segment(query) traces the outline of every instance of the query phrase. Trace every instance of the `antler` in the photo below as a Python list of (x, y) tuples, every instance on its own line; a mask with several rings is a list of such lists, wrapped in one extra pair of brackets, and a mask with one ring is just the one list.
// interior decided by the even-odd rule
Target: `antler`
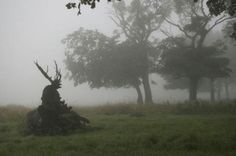
[(46, 78), (52, 83), (53, 83), (53, 81), (51, 77), (49, 77), (47, 73), (48, 73), (48, 68), (47, 66), (47, 71), (46, 73), (38, 63), (37, 61), (34, 61), (35, 64), (40, 71), (44, 76)]
[(62, 78), (61, 73), (61, 72), (58, 68), (56, 61), (54, 61), (56, 70), (55, 80), (56, 79), (60, 81), (61, 81), (61, 76)]

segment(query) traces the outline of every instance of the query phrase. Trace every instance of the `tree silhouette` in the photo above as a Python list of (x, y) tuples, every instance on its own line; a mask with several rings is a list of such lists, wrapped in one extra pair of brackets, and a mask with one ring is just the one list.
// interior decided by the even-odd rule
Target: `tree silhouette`
[(108, 37), (101, 33), (97, 31), (87, 30), (81, 28), (68, 36), (62, 41), (67, 45), (66, 52), (66, 60), (65, 58), (66, 67), (69, 72), (69, 78), (73, 80), (75, 85), (83, 83), (88, 83), (91, 88), (97, 88), (104, 87), (108, 88), (113, 87), (117, 88), (124, 87), (132, 87), (136, 89), (138, 97), (137, 102), (141, 104), (143, 103), (143, 99), (140, 87), (141, 82), (140, 80), (142, 76), (145, 66), (143, 63), (143, 53), (139, 46), (129, 41), (124, 41), (120, 43), (117, 41), (117, 37)]
[(138, 0), (134, 0), (128, 5), (123, 1), (113, 4), (114, 10), (113, 10), (111, 18), (116, 25), (120, 28), (120, 33), (124, 35), (126, 39), (132, 42), (138, 46), (142, 52), (143, 62), (144, 67), (142, 73), (143, 73), (141, 78), (144, 87), (145, 99), (145, 103), (149, 104), (153, 104), (151, 88), (149, 81), (149, 74), (152, 67), (152, 63), (150, 59), (150, 52), (148, 51), (150, 47), (154, 47), (152, 41), (156, 40), (151, 40), (151, 36), (159, 29), (164, 20), (164, 16), (167, 16), (169, 12), (168, 8), (168, 2), (161, 0), (157, 3), (150, 1)]
[[(165, 17), (165, 23), (179, 30), (181, 38), (179, 37), (175, 37), (169, 32), (165, 29), (160, 30), (167, 36), (168, 42), (176, 45), (177, 47), (185, 49), (184, 51), (193, 51), (197, 53), (201, 53), (201, 50), (208, 46), (205, 45), (205, 40), (209, 33), (218, 25), (224, 22), (232, 19), (233, 17), (226, 15), (223, 14), (216, 17), (213, 16), (205, 10), (204, 6), (205, 0), (201, 0), (199, 3), (195, 3), (191, 1), (185, 0), (181, 0), (177, 1), (174, 1), (173, 6), (174, 8), (172, 14), (176, 15), (179, 17), (173, 21), (172, 17), (174, 16)], [(192, 85), (194, 91), (191, 92), (195, 95), (192, 96), (193, 100), (195, 100), (197, 91), (197, 87), (193, 87), (199, 84), (195, 82), (199, 82), (199, 78), (193, 78), (193, 76), (191, 81), (190, 79), (190, 85)], [(194, 69), (194, 64), (190, 63), (189, 65), (190, 69), (192, 64)]]
[[(224, 53), (220, 50), (213, 46), (211, 47), (203, 47), (196, 49), (188, 48), (190, 47), (179, 46), (175, 44), (171, 45), (166, 43), (170, 40), (166, 39), (161, 46), (163, 50), (158, 70), (161, 74), (166, 75), (171, 75), (173, 79), (180, 79), (187, 78), (189, 82), (188, 81), (189, 93), (189, 100), (194, 102), (197, 98), (197, 91), (199, 82), (201, 78), (209, 78), (213, 83), (216, 78), (229, 76), (231, 70), (228, 68), (229, 60), (230, 59), (220, 56)], [(212, 99), (213, 97), (213, 91), (212, 89)], [(185, 85), (185, 82), (181, 83)], [(170, 80), (172, 79), (167, 79)]]

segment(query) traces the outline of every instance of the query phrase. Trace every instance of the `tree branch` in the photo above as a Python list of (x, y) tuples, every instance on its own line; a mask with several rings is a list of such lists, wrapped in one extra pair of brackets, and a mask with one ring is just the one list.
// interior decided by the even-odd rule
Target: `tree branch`
[(201, 10), (204, 17), (209, 17), (209, 15), (207, 15), (204, 9), (204, 3), (203, 5), (204, 1), (205, 0), (201, 0)]
[(185, 31), (184, 30), (180, 25), (173, 22), (172, 22), (166, 18), (164, 18), (165, 21), (173, 26), (177, 27), (180, 31), (184, 33), (186, 37), (190, 38), (190, 39), (194, 37), (190, 35)]
[(169, 38), (177, 45), (180, 47), (184, 47), (182, 48), (186, 47), (181, 43), (177, 41), (174, 37), (168, 34), (168, 32), (167, 32), (162, 29), (159, 31), (161, 32)]
[[(207, 29), (207, 32), (211, 31), (215, 26), (217, 26), (218, 24), (221, 24), (223, 22), (228, 20), (230, 20), (236, 17), (227, 17), (225, 15), (216, 20), (215, 23)], [(226, 17), (226, 18), (225, 17)]]

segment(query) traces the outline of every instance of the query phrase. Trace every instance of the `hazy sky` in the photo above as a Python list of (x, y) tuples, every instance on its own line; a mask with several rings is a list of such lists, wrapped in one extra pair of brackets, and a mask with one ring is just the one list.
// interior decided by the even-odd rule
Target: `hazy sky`
[[(49, 83), (41, 74), (33, 63), (36, 59), (44, 67), (49, 66), (49, 71), (52, 76), (54, 75), (54, 67), (53, 60), (56, 60), (62, 70), (62, 74), (65, 75), (63, 60), (64, 58), (64, 45), (61, 44), (61, 40), (68, 34), (76, 30), (80, 27), (84, 27), (88, 29), (97, 29), (108, 35), (115, 29), (115, 25), (111, 21), (108, 16), (108, 9), (112, 6), (104, 1), (93, 10), (86, 8), (82, 9), (82, 16), (77, 16), (76, 10), (67, 10), (64, 5), (69, 1), (65, 0), (1, 0), (0, 11), (0, 18), (1, 22), (0, 29), (0, 104), (14, 104), (39, 105), (43, 88)], [(110, 89), (90, 90), (86, 84), (74, 87), (72, 82), (62, 79), (63, 86), (60, 90), (61, 96), (70, 104), (86, 105), (91, 104), (97, 104), (117, 102), (123, 102), (136, 101), (136, 93), (134, 89)], [(162, 87), (163, 80), (157, 78), (158, 84), (152, 88), (155, 101), (171, 100), (178, 99), (186, 94), (181, 92), (181, 94), (175, 95), (171, 92), (165, 92)]]

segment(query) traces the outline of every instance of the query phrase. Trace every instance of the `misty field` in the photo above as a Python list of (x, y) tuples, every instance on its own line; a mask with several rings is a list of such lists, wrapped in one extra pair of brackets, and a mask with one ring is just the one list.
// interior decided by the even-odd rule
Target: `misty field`
[(187, 103), (171, 105), (170, 103), (150, 106), (139, 106), (130, 104), (112, 105), (108, 105), (92, 107), (75, 107), (74, 109), (84, 116), (90, 119), (91, 123), (88, 128), (73, 132), (73, 134), (64, 136), (41, 136), (25, 135), (24, 130), (24, 122), (25, 114), (31, 109), (18, 106), (4, 106), (0, 107), (0, 156), (92, 156), (227, 156), (232, 156), (236, 155), (236, 104), (232, 103), (220, 103), (212, 104), (202, 102), (191, 104)]

